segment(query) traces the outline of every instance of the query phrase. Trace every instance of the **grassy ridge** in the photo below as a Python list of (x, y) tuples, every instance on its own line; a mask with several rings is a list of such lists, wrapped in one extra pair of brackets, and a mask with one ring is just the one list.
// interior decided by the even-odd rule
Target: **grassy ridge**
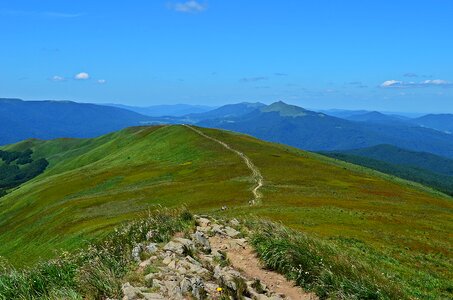
[(46, 172), (0, 200), (0, 254), (8, 258), (17, 265), (33, 263), (41, 258), (52, 257), (55, 248), (74, 249), (90, 239), (106, 234), (116, 224), (135, 217), (142, 211), (159, 205), (176, 206), (184, 203), (194, 211), (213, 211), (226, 204), (230, 209), (222, 214), (247, 217), (251, 214), (286, 224), (294, 229), (334, 244), (337, 248), (350, 251), (399, 284), (404, 292), (413, 297), (436, 299), (451, 295), (452, 288), (449, 280), (453, 277), (452, 245), (450, 233), (453, 229), (452, 215), (453, 205), (451, 198), (418, 185), (345, 163), (285, 146), (263, 142), (248, 136), (210, 129), (201, 129), (207, 134), (226, 142), (251, 158), (264, 177), (263, 200), (260, 206), (250, 207), (246, 205), (251, 196), (250, 191), (249, 171), (237, 156), (216, 143), (210, 142), (188, 129), (180, 126), (165, 127), (144, 127), (132, 128), (95, 139), (41, 142), (37, 142), (34, 153), (48, 158), (50, 164)]

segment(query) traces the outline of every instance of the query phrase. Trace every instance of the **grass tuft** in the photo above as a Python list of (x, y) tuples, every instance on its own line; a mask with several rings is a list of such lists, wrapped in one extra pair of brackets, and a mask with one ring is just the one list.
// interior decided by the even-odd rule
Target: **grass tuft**
[(77, 252), (69, 253), (62, 253), (59, 258), (48, 261), (27, 269), (19, 270), (14, 268), (5, 261), (0, 261), (0, 300), (28, 299), (104, 299), (108, 297), (121, 298), (121, 279), (127, 275), (133, 263), (131, 253), (133, 247), (136, 243), (146, 240), (147, 233), (152, 230), (157, 233), (150, 240), (154, 242), (166, 242), (177, 232), (181, 231), (193, 224), (185, 211), (173, 210), (165, 210), (151, 213), (145, 219), (129, 223), (117, 229), (102, 240), (87, 247)]
[(333, 245), (298, 232), (268, 222), (256, 221), (252, 225), (255, 230), (252, 234), (251, 242), (260, 257), (268, 268), (283, 274), (289, 279), (306, 290), (316, 293), (322, 299), (406, 299), (405, 293), (396, 286), (388, 279), (374, 270), (372, 266), (355, 257), (349, 255)]

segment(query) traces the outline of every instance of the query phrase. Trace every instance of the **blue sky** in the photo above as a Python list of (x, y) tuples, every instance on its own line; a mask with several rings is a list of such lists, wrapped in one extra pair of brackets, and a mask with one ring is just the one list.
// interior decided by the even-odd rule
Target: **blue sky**
[(0, 2), (0, 97), (16, 97), (26, 99), (61, 99), (100, 103), (113, 102), (134, 105), (185, 103), (217, 105), (242, 101), (260, 101), (266, 103), (281, 100), (310, 108), (336, 108), (418, 112), (453, 112), (453, 0), (413, 1), (325, 1), (282, 0), (278, 1), (209, 0), (191, 1), (180, 0), (110, 1), (15, 0)]

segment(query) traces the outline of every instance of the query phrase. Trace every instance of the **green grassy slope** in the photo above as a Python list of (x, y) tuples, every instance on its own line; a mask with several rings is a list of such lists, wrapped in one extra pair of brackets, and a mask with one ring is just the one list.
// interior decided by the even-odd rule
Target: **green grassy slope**
[(30, 141), (6, 147), (11, 150), (32, 146), (36, 158), (45, 157), (51, 162), (46, 172), (12, 192), (0, 200), (0, 254), (18, 265), (30, 264), (42, 258), (52, 257), (55, 249), (74, 249), (89, 239), (105, 234), (116, 224), (134, 218), (159, 205), (168, 206), (186, 205), (193, 211), (215, 212), (224, 204), (230, 209), (220, 214), (246, 217), (251, 214), (282, 222), (291, 227), (332, 242), (358, 258), (371, 262), (379, 270), (400, 284), (410, 295), (434, 299), (438, 296), (451, 293), (452, 259), (453, 203), (451, 198), (415, 184), (363, 168), (285, 146), (264, 142), (251, 137), (218, 130), (201, 129), (207, 134), (223, 141), (250, 157), (264, 177), (263, 197), (261, 205), (251, 207), (246, 204), (251, 197), (250, 172), (238, 156), (219, 145), (182, 126), (163, 127), (134, 127), (94, 139), (74, 140)]

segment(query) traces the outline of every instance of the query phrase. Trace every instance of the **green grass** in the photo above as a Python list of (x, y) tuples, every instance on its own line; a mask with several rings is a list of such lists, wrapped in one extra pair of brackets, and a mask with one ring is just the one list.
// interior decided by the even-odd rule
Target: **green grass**
[(176, 232), (180, 232), (194, 226), (194, 222), (190, 215), (187, 211), (175, 210), (166, 210), (153, 213), (137, 221), (132, 221), (118, 228), (103, 239), (71, 253), (63, 253), (56, 258), (39, 264), (33, 267), (22, 270), (18, 270), (4, 262), (0, 262), (0, 300), (27, 299), (105, 299), (109, 297), (121, 298), (122, 294), (121, 289), (124, 278), (135, 270), (131, 254), (132, 248), (138, 243), (146, 241), (146, 234), (152, 229), (155, 233), (150, 242), (167, 242)]
[[(16, 266), (31, 265), (43, 259), (54, 257), (54, 251), (59, 249), (72, 250), (106, 235), (118, 224), (135, 218), (143, 212), (160, 206), (177, 207), (184, 204), (195, 212), (216, 212), (226, 216), (240, 216), (247, 218), (251, 215), (279, 222), (344, 251), (353, 252), (365, 264), (370, 264), (400, 285), (402, 291), (413, 298), (432, 299), (452, 298), (452, 262), (453, 204), (451, 198), (420, 185), (363, 168), (285, 146), (261, 141), (248, 136), (218, 130), (202, 129), (205, 133), (224, 141), (248, 155), (264, 176), (263, 199), (259, 206), (250, 207), (246, 204), (251, 198), (250, 172), (234, 153), (182, 126), (165, 127), (134, 127), (95, 139), (40, 141), (29, 141), (4, 148), (13, 151), (31, 147), (35, 158), (45, 157), (51, 163), (45, 173), (26, 183), (0, 200), (0, 253)], [(224, 204), (230, 209), (224, 212), (218, 212)]]

